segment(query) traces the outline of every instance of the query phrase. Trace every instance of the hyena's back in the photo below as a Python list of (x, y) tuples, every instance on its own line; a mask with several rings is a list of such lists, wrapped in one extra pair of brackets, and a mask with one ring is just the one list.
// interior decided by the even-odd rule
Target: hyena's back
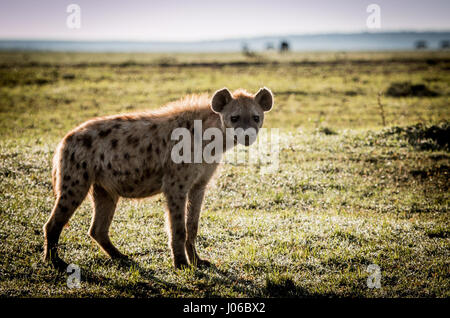
[[(66, 193), (72, 197), (78, 197), (82, 201), (88, 190), (93, 183), (100, 185), (110, 193), (125, 197), (145, 197), (160, 192), (162, 183), (162, 164), (168, 155), (166, 146), (169, 141), (170, 134), (160, 130), (162, 118), (156, 119), (146, 117), (117, 116), (98, 119), (85, 123), (67, 134), (58, 147), (53, 162), (53, 177), (55, 194)], [(76, 205), (80, 202), (75, 199), (70, 204)]]

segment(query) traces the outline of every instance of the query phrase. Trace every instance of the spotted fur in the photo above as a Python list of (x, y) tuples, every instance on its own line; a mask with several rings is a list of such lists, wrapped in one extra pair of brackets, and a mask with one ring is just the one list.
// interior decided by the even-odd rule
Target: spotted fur
[[(53, 160), (52, 180), (56, 201), (50, 217), (44, 226), (45, 240), (44, 258), (51, 261), (56, 268), (65, 270), (67, 264), (58, 257), (57, 246), (62, 229), (89, 192), (94, 211), (89, 234), (111, 258), (121, 258), (126, 257), (111, 242), (108, 233), (119, 198), (144, 198), (163, 192), (167, 200), (168, 212), (169, 243), (175, 267), (182, 267), (190, 263), (194, 265), (208, 265), (209, 262), (200, 258), (195, 250), (195, 240), (197, 235), (199, 215), (206, 187), (218, 164), (174, 163), (171, 159), (171, 149), (177, 141), (171, 140), (171, 133), (175, 128), (184, 127), (193, 132), (194, 120), (202, 120), (203, 128), (215, 127), (224, 132), (227, 125), (227, 109), (247, 111), (254, 108), (262, 115), (264, 107), (258, 103), (258, 94), (254, 96), (240, 89), (233, 95), (226, 90), (217, 91), (212, 100), (205, 95), (192, 95), (154, 111), (103, 117), (93, 119), (84, 123), (67, 134), (57, 147)], [(222, 111), (213, 110), (211, 100), (215, 101), (215, 106), (219, 105), (218, 98), (225, 92), (227, 96), (219, 99), (223, 101)]]

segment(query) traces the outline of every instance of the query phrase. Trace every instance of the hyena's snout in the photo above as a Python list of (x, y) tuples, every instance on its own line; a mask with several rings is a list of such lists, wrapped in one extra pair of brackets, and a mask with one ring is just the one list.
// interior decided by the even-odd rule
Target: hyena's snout
[(258, 133), (258, 130), (252, 127), (246, 129), (240, 128), (235, 129), (235, 132), (234, 137), (235, 141), (242, 145), (249, 146), (253, 144), (256, 141)]

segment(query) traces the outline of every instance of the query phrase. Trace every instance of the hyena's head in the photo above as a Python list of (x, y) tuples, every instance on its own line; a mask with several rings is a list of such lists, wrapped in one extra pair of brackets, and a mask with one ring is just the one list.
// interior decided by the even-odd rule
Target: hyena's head
[(273, 103), (273, 96), (270, 90), (264, 87), (260, 89), (257, 93), (253, 95), (248, 93), (244, 90), (240, 89), (232, 93), (226, 88), (216, 91), (212, 98), (211, 107), (214, 112), (218, 113), (225, 128), (234, 128), (234, 141), (247, 146), (252, 144), (256, 139), (259, 130), (262, 126), (264, 119), (264, 112), (271, 110)]

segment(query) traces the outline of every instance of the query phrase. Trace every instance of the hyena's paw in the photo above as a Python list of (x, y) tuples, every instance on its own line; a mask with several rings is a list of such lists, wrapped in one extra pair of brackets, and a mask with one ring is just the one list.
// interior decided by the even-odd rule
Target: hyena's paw
[(134, 263), (133, 259), (130, 257), (126, 255), (122, 254), (121, 256), (115, 256), (110, 258), (111, 262), (120, 266), (128, 266)]
[(60, 258), (58, 257), (54, 257), (56, 258), (52, 258), (51, 262), (54, 269), (55, 269), (59, 272), (66, 272), (69, 265), (64, 261)]
[(176, 269), (184, 269), (188, 267), (189, 267), (189, 265), (186, 258), (184, 258), (178, 257), (180, 258), (175, 258), (173, 264)]
[(56, 251), (49, 251), (49, 250), (44, 253), (43, 257), (43, 261), (51, 266), (56, 270), (60, 272), (64, 272), (67, 270), (68, 264), (59, 257)]
[(199, 259), (197, 260), (195, 265), (200, 268), (209, 268), (213, 266), (213, 264), (207, 260), (201, 259)]
[(116, 252), (109, 254), (110, 258), (113, 260), (123, 261), (127, 261), (131, 259), (130, 258), (129, 256), (122, 253), (118, 251), (114, 251)]

